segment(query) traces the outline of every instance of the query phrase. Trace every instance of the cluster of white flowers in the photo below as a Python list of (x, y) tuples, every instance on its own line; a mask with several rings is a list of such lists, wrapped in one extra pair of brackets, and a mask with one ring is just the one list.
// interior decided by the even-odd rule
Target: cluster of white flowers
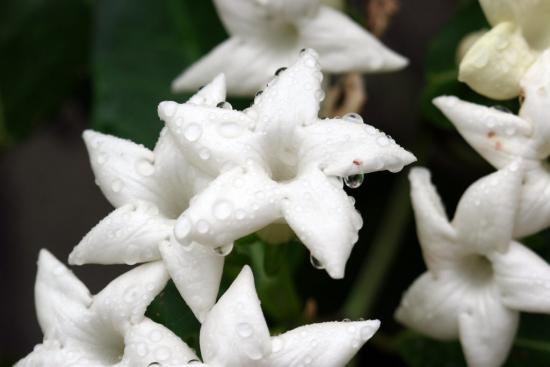
[[(231, 38), (175, 81), (175, 89), (194, 89), (207, 82), (187, 103), (161, 102), (157, 111), (165, 126), (153, 151), (133, 142), (88, 130), (84, 134), (97, 184), (116, 209), (96, 225), (70, 253), (69, 264), (143, 264), (120, 276), (95, 296), (62, 264), (45, 250), (40, 253), (35, 291), (37, 315), (45, 340), (15, 366), (19, 367), (120, 366), (137, 367), (202, 365), (215, 367), (272, 366), (344, 366), (381, 325), (378, 320), (311, 324), (271, 338), (257, 295), (251, 269), (246, 265), (223, 296), (216, 301), (223, 271), (224, 257), (231, 252), (235, 240), (271, 225), (288, 225), (311, 253), (312, 258), (334, 278), (343, 278), (346, 263), (363, 222), (342, 185), (358, 187), (366, 173), (383, 170), (397, 172), (416, 158), (394, 142), (392, 138), (364, 123), (358, 114), (349, 114), (341, 118), (319, 119), (318, 114), (323, 95), (321, 66), (332, 72), (389, 70), (405, 66), (406, 60), (386, 48), (341, 13), (314, 0), (269, 2), (247, 0), (215, 1)], [(201, 324), (200, 349), (203, 361), (171, 331), (144, 316), (146, 309), (170, 278)], [(233, 94), (248, 94), (266, 84), (248, 109), (236, 112), (226, 100), (226, 81)], [(322, 56), (312, 50), (301, 47), (315, 46)]]
[[(532, 62), (522, 55), (523, 51), (492, 44), (493, 48), (486, 46), (512, 26), (502, 20), (513, 13), (524, 25), (523, 33), (544, 37), (536, 22), (549, 14), (550, 2), (545, 0), (524, 2), (480, 0), (491, 22), (500, 23), (468, 52), (461, 66), (461, 73), (477, 58), (489, 59), (488, 65), (465, 72), (472, 86), (479, 86), (491, 96), (490, 90), (508, 93), (501, 83), (516, 83), (514, 94), (521, 94), (521, 108), (518, 116), (506, 111), (462, 101), (455, 97), (438, 97), (433, 102), (451, 121), (469, 144), (498, 170), (471, 185), (460, 200), (453, 221), (449, 222), (444, 208), (425, 168), (414, 168), (410, 174), (412, 202), (416, 217), (418, 236), (428, 270), (406, 292), (395, 317), (407, 326), (434, 338), (447, 340), (459, 338), (469, 367), (499, 367), (506, 360), (518, 327), (518, 312), (522, 311), (550, 314), (550, 265), (529, 249), (515, 240), (535, 233), (550, 226), (550, 169), (546, 161), (550, 152), (550, 50), (543, 51), (521, 76), (519, 82), (514, 81), (520, 71), (509, 72), (499, 67), (510, 60)], [(495, 49), (505, 53), (508, 58), (492, 53)], [(544, 19), (545, 28), (550, 24)]]

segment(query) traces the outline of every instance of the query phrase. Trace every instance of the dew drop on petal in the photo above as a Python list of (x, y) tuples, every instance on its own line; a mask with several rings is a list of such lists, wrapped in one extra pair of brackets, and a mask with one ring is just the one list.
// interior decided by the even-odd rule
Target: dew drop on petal
[(362, 174), (357, 174), (355, 175), (351, 175), (344, 178), (344, 182), (346, 186), (353, 189), (356, 188), (360, 187), (364, 181), (364, 175)]
[(229, 102), (225, 101), (221, 101), (215, 106), (218, 108), (226, 109), (231, 110), (233, 109), (231, 104)]
[(187, 238), (191, 231), (192, 226), (190, 221), (186, 216), (182, 216), (177, 222), (174, 229), (174, 233), (175, 235), (178, 240), (182, 240)]
[(349, 113), (343, 116), (343, 120), (354, 123), (364, 123), (364, 121), (362, 117), (359, 114), (355, 113)]
[(112, 183), (111, 187), (112, 191), (116, 193), (120, 192), (122, 189), (123, 184), (122, 183), (120, 180), (116, 180)]
[(202, 129), (199, 125), (195, 123), (191, 123), (185, 128), (184, 132), (184, 136), (188, 141), (192, 142), (197, 141), (200, 137), (202, 133)]
[(280, 74), (281, 73), (287, 69), (287, 67), (282, 67), (278, 69), (277, 69), (275, 73), (275, 76), (279, 76)]
[(241, 338), (247, 338), (251, 336), (253, 332), (252, 328), (249, 323), (243, 322), (238, 324), (237, 325), (236, 327), (237, 333)]
[(204, 220), (199, 220), (197, 223), (197, 231), (202, 234), (204, 234), (208, 232), (209, 230), (209, 224)]
[(147, 365), (149, 366), (146, 367), (159, 367), (163, 366), (159, 363), (157, 362), (153, 362)]
[(186, 363), (189, 364), (200, 364), (201, 362), (197, 359), (193, 359), (191, 360), (190, 360)]
[(512, 111), (506, 107), (501, 105), (496, 105), (491, 107), (494, 109), (503, 112), (512, 114)]
[(230, 244), (225, 245), (214, 248), (214, 252), (218, 255), (222, 256), (226, 256), (230, 254), (233, 249), (234, 245), (234, 243), (230, 243)]
[(213, 211), (214, 216), (218, 219), (220, 220), (224, 220), (228, 219), (231, 215), (233, 210), (232, 206), (230, 202), (226, 200), (220, 200), (214, 204)]
[(317, 269), (324, 269), (324, 265), (316, 258), (311, 254), (310, 255), (310, 262), (313, 267)]

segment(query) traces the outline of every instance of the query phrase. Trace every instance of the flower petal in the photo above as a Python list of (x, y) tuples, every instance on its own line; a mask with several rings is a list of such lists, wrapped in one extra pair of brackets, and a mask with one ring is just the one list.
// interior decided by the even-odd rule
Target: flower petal
[(417, 159), (410, 153), (402, 148), (392, 139), (382, 132), (369, 125), (357, 122), (351, 122), (344, 119), (332, 119), (328, 120), (318, 120), (315, 124), (300, 128), (299, 132), (302, 143), (298, 155), (300, 159), (300, 168), (309, 166), (320, 167), (325, 174), (343, 177), (382, 170), (399, 171), (406, 165), (413, 162)]
[(213, 78), (209, 83), (205, 85), (196, 92), (187, 102), (187, 103), (206, 106), (210, 107), (214, 107), (221, 102), (226, 100), (227, 95), (226, 90), (226, 78), (224, 74), (220, 73)]
[(106, 197), (116, 208), (139, 200), (155, 204), (162, 212), (168, 215), (177, 212), (177, 205), (172, 199), (169, 192), (162, 190), (155, 175), (154, 154), (144, 146), (136, 144), (130, 141), (88, 130), (83, 135), (90, 157), (91, 164), (98, 184)]
[(199, 321), (202, 321), (206, 312), (215, 304), (219, 289), (224, 263), (224, 257), (217, 254), (210, 248), (197, 243), (192, 243), (189, 247), (184, 247), (174, 241), (176, 240), (172, 237), (169, 243), (167, 240), (160, 245), (161, 254), (166, 267), (172, 279), (186, 303), (191, 309)]
[(161, 259), (157, 246), (171, 234), (174, 222), (160, 216), (157, 208), (148, 203), (140, 202), (136, 204), (129, 204), (116, 209), (93, 228), (73, 250), (69, 257), (69, 263), (79, 265), (87, 263), (109, 264), (124, 263), (131, 265)]
[(285, 333), (272, 339), (272, 351), (265, 364), (271, 367), (298, 367), (308, 365), (319, 367), (325, 367), (344, 366), (351, 360), (365, 342), (371, 338), (380, 326), (379, 320), (369, 320), (354, 322), (328, 322), (303, 326)]
[(45, 342), (42, 344), (36, 345), (31, 353), (16, 363), (13, 367), (42, 367), (46, 366), (65, 367), (92, 367), (103, 366), (105, 362), (100, 359), (96, 359), (91, 356), (83, 355), (81, 350), (64, 347), (57, 341), (50, 340)]
[(497, 367), (502, 365), (506, 359), (512, 344), (518, 325), (518, 313), (509, 309), (502, 305), (500, 301), (492, 293), (488, 293), (479, 297), (466, 311), (460, 314), (459, 319), (459, 329), (460, 339), (467, 362), (468, 366), (477, 367)]
[[(247, 115), (241, 112), (220, 108), (205, 107), (188, 104), (177, 104), (173, 102), (162, 102), (159, 107), (159, 114), (178, 143), (181, 150), (189, 160), (206, 172), (212, 175), (217, 175), (222, 170), (227, 169), (227, 163), (234, 165), (243, 164), (249, 159), (261, 161), (260, 150), (256, 138), (251, 130), (254, 123)], [(175, 106), (170, 105), (166, 103), (174, 104)]]
[(343, 278), (346, 264), (352, 249), (358, 238), (358, 232), (362, 225), (362, 219), (360, 215), (355, 209), (350, 199), (342, 188), (342, 183), (334, 178), (327, 178), (320, 170), (312, 169), (307, 172), (301, 173), (299, 177), (284, 186), (285, 198), (282, 203), (282, 207), (284, 218), (311, 253), (325, 268), (331, 277), (338, 279)]
[(260, 301), (256, 293), (252, 272), (249, 267), (245, 266), (229, 288), (207, 315), (202, 325), (200, 336), (201, 349), (204, 361), (209, 365), (221, 365), (229, 367), (238, 367), (257, 366), (259, 360), (271, 353), (271, 342), (268, 328), (260, 306)]
[(395, 314), (395, 318), (400, 322), (410, 328), (434, 338), (444, 340), (450, 340), (455, 339), (458, 335), (458, 316), (462, 308), (463, 300), (467, 291), (463, 283), (450, 272), (445, 272), (440, 274), (436, 277), (431, 272), (426, 272), (419, 277), (404, 294), (400, 305)]
[(247, 40), (235, 37), (227, 40), (215, 48), (180, 74), (172, 83), (172, 91), (194, 91), (211, 80), (221, 72), (225, 74), (228, 90), (231, 95), (244, 96), (252, 96), (267, 83), (277, 69), (292, 62), (296, 57), (296, 50), (293, 48), (287, 51), (273, 48), (268, 44), (254, 40)]
[(505, 251), (508, 247), (512, 237), (520, 197), (523, 174), (523, 166), (521, 160), (517, 160), (502, 169), (484, 177), (473, 183), (464, 193), (458, 204), (452, 224), (456, 228), (462, 244), (465, 249), (470, 249), (475, 253), (487, 254), (496, 250)]
[(411, 199), (416, 221), (417, 235), (421, 245), (424, 259), (429, 269), (437, 274), (441, 270), (446, 269), (450, 263), (454, 261), (461, 252), (461, 246), (456, 243), (456, 231), (449, 222), (446, 212), (440, 197), (437, 192), (435, 187), (431, 182), (429, 169), (420, 167), (416, 167), (411, 169), (409, 176), (411, 187)]
[(156, 366), (155, 362), (160, 366), (168, 366), (179, 367), (185, 365), (192, 360), (198, 361), (198, 358), (192, 350), (177, 336), (167, 328), (147, 318), (129, 329), (124, 338), (125, 345), (124, 354), (122, 360), (115, 367), (152, 366)]
[(519, 212), (516, 216), (516, 223), (514, 227), (514, 234), (513, 238), (521, 238), (536, 233), (549, 227), (550, 225), (550, 173), (544, 162), (536, 162), (540, 164), (527, 168), (521, 195)]
[(123, 335), (127, 328), (136, 323), (144, 319), (144, 314), (148, 306), (153, 300), (162, 290), (168, 281), (169, 277), (162, 261), (158, 261), (145, 264), (137, 267), (121, 275), (106, 286), (101, 292), (96, 295), (90, 309), (96, 314), (97, 320), (102, 326), (97, 326), (98, 329), (112, 329), (119, 332)]
[(459, 80), (465, 82), (478, 93), (497, 100), (509, 99), (519, 95), (520, 91), (519, 81), (537, 57), (529, 47), (518, 28), (512, 23), (505, 22), (498, 25), (481, 37), (465, 54), (459, 68)]
[(221, 174), (203, 191), (194, 197), (188, 210), (184, 212), (177, 221), (174, 232), (177, 240), (184, 245), (188, 245), (194, 240), (201, 244), (215, 248), (227, 245), (240, 238), (258, 230), (282, 217), (279, 205), (281, 193), (277, 183), (270, 179), (263, 169), (250, 164), (247, 168), (237, 167)]
[(38, 321), (46, 339), (57, 339), (63, 343), (69, 338), (77, 336), (81, 333), (78, 320), (82, 320), (88, 315), (87, 309), (92, 302), (92, 297), (85, 285), (66, 267), (47, 250), (42, 249), (39, 254), (37, 275), (35, 287), (35, 302)]
[(507, 252), (491, 254), (490, 258), (493, 263), (494, 275), (501, 294), (503, 303), (508, 307), (515, 310), (531, 312), (550, 313), (550, 267), (548, 263), (528, 248), (514, 241)]
[(491, 164), (498, 168), (502, 168), (518, 157), (530, 159), (537, 159), (538, 157), (531, 140), (532, 128), (529, 122), (522, 119), (513, 114), (500, 111), (496, 109), (463, 101), (455, 97), (446, 96), (436, 98), (433, 103), (448, 117), (468, 143)]
[(318, 13), (315, 17), (302, 19), (298, 24), (300, 31), (300, 40), (303, 45), (314, 49), (320, 54), (320, 60), (323, 70), (333, 73), (341, 73), (350, 71), (371, 72), (390, 71), (404, 68), (408, 63), (407, 59), (391, 50), (385, 46), (363, 28), (354, 22), (350, 18), (339, 11), (326, 6), (321, 6)]

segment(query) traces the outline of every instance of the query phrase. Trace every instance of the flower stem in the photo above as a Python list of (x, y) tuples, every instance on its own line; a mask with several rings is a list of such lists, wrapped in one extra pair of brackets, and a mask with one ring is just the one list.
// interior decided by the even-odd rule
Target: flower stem
[(342, 309), (342, 315), (354, 319), (363, 317), (371, 312), (377, 295), (392, 264), (401, 242), (402, 237), (411, 218), (411, 210), (409, 200), (409, 186), (405, 175), (400, 175), (389, 196), (391, 200), (381, 220), (381, 226), (366, 256), (363, 264), (350, 293)]

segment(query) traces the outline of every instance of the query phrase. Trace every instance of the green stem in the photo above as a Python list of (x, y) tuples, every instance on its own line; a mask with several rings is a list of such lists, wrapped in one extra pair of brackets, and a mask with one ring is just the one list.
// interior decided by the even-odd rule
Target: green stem
[(363, 264), (350, 293), (342, 309), (342, 315), (354, 319), (368, 315), (371, 311), (384, 280), (391, 266), (399, 247), (402, 237), (411, 218), (408, 183), (405, 175), (400, 175), (389, 196), (391, 201), (387, 207), (380, 223), (380, 228), (366, 256)]

